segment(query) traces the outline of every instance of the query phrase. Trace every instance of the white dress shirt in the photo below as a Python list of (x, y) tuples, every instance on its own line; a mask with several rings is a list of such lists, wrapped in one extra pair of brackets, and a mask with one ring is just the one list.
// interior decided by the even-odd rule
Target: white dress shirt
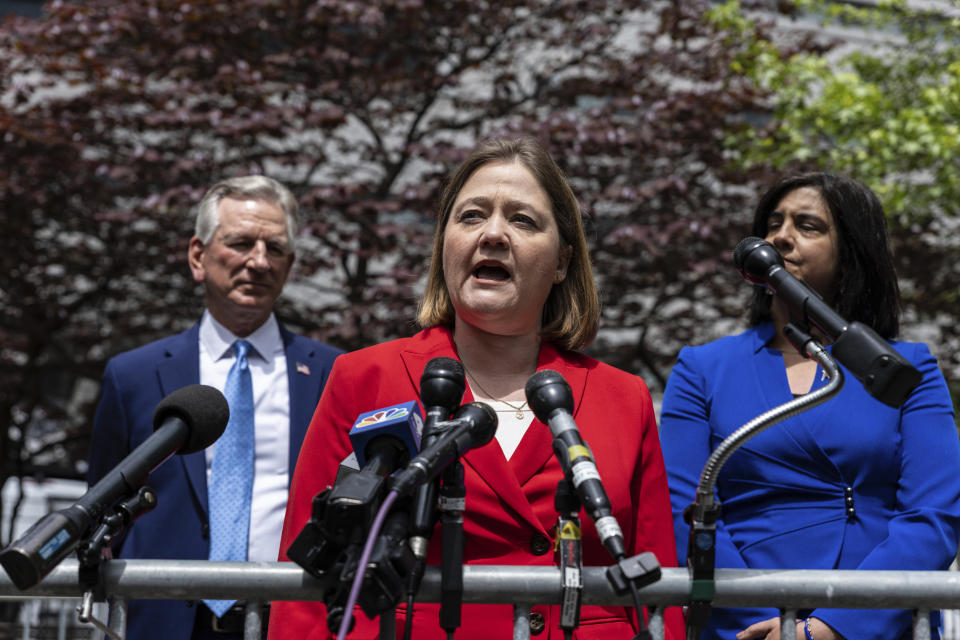
[[(245, 339), (252, 345), (248, 357), (252, 380), (255, 416), (255, 463), (248, 545), (248, 560), (275, 562), (278, 556), (282, 528), (288, 495), (290, 406), (286, 359), (278, 323), (272, 313), (267, 321)], [(208, 311), (204, 311), (199, 330), (200, 383), (224, 390), (227, 374), (236, 360), (232, 345), (238, 338), (214, 319)], [(212, 459), (216, 452), (215, 443), (206, 449), (207, 480), (209, 485)]]

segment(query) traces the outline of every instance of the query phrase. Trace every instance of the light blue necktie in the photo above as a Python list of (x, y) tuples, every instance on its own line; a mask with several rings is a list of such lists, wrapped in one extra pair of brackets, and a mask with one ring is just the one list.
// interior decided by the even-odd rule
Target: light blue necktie
[[(211, 470), (211, 477), (208, 495), (211, 539), (209, 561), (246, 561), (247, 554), (254, 466), (254, 405), (251, 374), (247, 357), (251, 343), (238, 339), (234, 344), (236, 360), (228, 374), (224, 391), (230, 411), (227, 427), (215, 447)], [(233, 604), (235, 600), (204, 600), (208, 607), (220, 618)]]

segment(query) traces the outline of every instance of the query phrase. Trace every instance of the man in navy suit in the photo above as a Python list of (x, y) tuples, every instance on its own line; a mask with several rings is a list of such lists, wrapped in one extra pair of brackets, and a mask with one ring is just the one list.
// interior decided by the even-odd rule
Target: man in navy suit
[[(194, 280), (204, 285), (206, 308), (199, 322), (184, 333), (168, 337), (111, 358), (104, 371), (102, 393), (94, 421), (88, 477), (92, 486), (153, 432), (152, 417), (156, 405), (172, 391), (200, 382), (223, 390), (229, 372), (239, 357), (234, 343), (241, 338), (249, 344), (247, 359), (252, 380), (254, 445), (247, 561), (276, 561), (290, 478), (308, 425), (338, 350), (291, 333), (278, 322), (272, 310), (293, 265), (298, 206), (292, 194), (280, 182), (259, 175), (227, 179), (214, 185), (199, 203), (194, 237), (189, 241), (188, 260)], [(217, 448), (216, 442), (206, 450), (169, 459), (151, 473), (148, 482), (158, 496), (157, 508), (138, 519), (114, 546), (114, 557), (210, 560), (210, 511), (208, 503), (208, 482)], [(236, 606), (219, 618), (203, 603), (172, 600), (132, 600), (127, 618), (129, 639), (236, 638), (242, 637), (242, 607)]]

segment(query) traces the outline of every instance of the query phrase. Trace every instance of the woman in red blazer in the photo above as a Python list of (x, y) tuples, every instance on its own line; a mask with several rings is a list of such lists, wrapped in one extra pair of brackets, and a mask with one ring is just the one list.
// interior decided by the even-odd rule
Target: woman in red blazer
[[(464, 559), (465, 564), (554, 566), (555, 493), (563, 472), (554, 455), (549, 428), (534, 417), (524, 398), (525, 381), (539, 369), (558, 370), (573, 389), (575, 420), (596, 461), (625, 540), (627, 556), (652, 550), (663, 566), (674, 566), (675, 549), (666, 479), (651, 399), (643, 380), (573, 351), (593, 339), (599, 320), (599, 305), (577, 201), (559, 168), (540, 144), (528, 138), (491, 141), (477, 148), (455, 172), (443, 196), (427, 286), (419, 315), (421, 333), (342, 356), (335, 364), (308, 431), (293, 479), (281, 546), (281, 557), (310, 517), (312, 497), (333, 483), (340, 463), (353, 451), (347, 434), (358, 414), (419, 398), (421, 376), (428, 361), (440, 356), (458, 359), (465, 368), (467, 387), (462, 401), (480, 400), (494, 407), (499, 419), (496, 440), (463, 455), (466, 492)], [(309, 602), (274, 602), (269, 633), (271, 639), (329, 638), (323, 604)], [(457, 638), (511, 638), (513, 633), (512, 605), (464, 605)], [(623, 607), (584, 606), (575, 638), (633, 638), (636, 632), (635, 616)], [(438, 604), (416, 604), (412, 638), (446, 638), (438, 623)], [(603, 566), (612, 563), (588, 517), (582, 512), (584, 566)], [(558, 606), (534, 606), (530, 629), (544, 638), (560, 638)], [(379, 626), (357, 610), (357, 625), (350, 638), (376, 638)], [(679, 609), (666, 611), (667, 638), (682, 638), (683, 630)], [(440, 533), (429, 548), (428, 564), (440, 564)], [(403, 629), (406, 612), (402, 604), (398, 610), (398, 631)]]

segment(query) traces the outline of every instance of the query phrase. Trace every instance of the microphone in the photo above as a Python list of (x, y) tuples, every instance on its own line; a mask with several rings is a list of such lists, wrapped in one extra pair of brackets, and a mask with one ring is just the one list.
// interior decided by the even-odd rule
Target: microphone
[(554, 438), (553, 449), (568, 479), (573, 485), (587, 514), (593, 521), (604, 546), (617, 561), (624, 556), (626, 552), (621, 528), (612, 514), (611, 505), (588, 446), (582, 438), (572, 416), (573, 408), (573, 397), (571, 389), (559, 372), (551, 370), (542, 370), (531, 376), (525, 386), (527, 401), (538, 419), (548, 425)]
[[(466, 385), (463, 366), (457, 360), (446, 357), (437, 357), (428, 362), (421, 377), (421, 401), (426, 410), (426, 414), (424, 430), (424, 439), (433, 435), (431, 427), (435, 427), (437, 423), (447, 421), (452, 413), (459, 407)], [(424, 440), (424, 445), (429, 444)]]
[[(453, 412), (459, 407), (466, 386), (464, 370), (462, 366), (457, 360), (446, 357), (437, 357), (428, 362), (421, 377), (420, 394), (426, 414), (422, 437), (422, 447), (426, 448), (433, 444), (439, 436), (437, 425), (448, 420)], [(434, 480), (419, 486), (413, 500), (410, 545), (417, 559), (425, 561), (436, 509), (438, 481)], [(423, 574), (422, 561), (412, 574), (413, 578), (410, 591), (416, 592)]]
[(335, 482), (327, 497), (324, 518), (328, 533), (335, 539), (345, 541), (363, 540), (385, 495), (386, 477), (401, 467), (418, 453), (423, 422), (417, 401), (408, 402), (359, 415), (348, 434), (362, 469), (357, 472), (346, 474)]
[(445, 424), (443, 430), (435, 442), (421, 451), (405, 468), (394, 473), (391, 477), (393, 490), (402, 496), (421, 484), (432, 479), (449, 464), (469, 450), (486, 444), (492, 440), (496, 432), (497, 420), (495, 411), (486, 403), (472, 402), (459, 407), (450, 422)]
[(417, 401), (408, 402), (360, 414), (348, 434), (361, 468), (338, 476), (333, 486), (314, 496), (310, 519), (287, 549), (287, 557), (316, 577), (322, 578), (348, 545), (362, 542), (385, 495), (386, 476), (402, 466), (419, 451), (423, 422)]
[(191, 453), (204, 449), (218, 439), (225, 429), (229, 416), (229, 407), (223, 395), (215, 388), (198, 384), (182, 388), (170, 394), (157, 405), (153, 419), (154, 433), (73, 504), (66, 508), (47, 515), (0, 553), (0, 563), (18, 589), (23, 590), (34, 586), (77, 546), (91, 526), (95, 526), (106, 512), (120, 499), (132, 495), (145, 483), (150, 472), (175, 453)]
[[(429, 361), (425, 368), (421, 377), (421, 401), (426, 411), (426, 416), (423, 431), (422, 445), (425, 449), (435, 442), (439, 436), (437, 425), (448, 420), (453, 412), (459, 407), (466, 386), (464, 370), (459, 361), (446, 357), (438, 357)], [(419, 488), (414, 499), (414, 509), (412, 521), (412, 532), (415, 538), (421, 538), (426, 553), (426, 539), (432, 526), (432, 518), (435, 508), (437, 488), (435, 481), (423, 485)]]
[(848, 323), (805, 284), (797, 279), (784, 268), (783, 258), (769, 242), (756, 237), (747, 237), (740, 241), (733, 252), (733, 262), (745, 279), (756, 284), (769, 287), (797, 316), (816, 327), (833, 341), (832, 353), (836, 359), (846, 366), (872, 396), (888, 406), (899, 407), (921, 380), (921, 373), (868, 326), (859, 322)]

